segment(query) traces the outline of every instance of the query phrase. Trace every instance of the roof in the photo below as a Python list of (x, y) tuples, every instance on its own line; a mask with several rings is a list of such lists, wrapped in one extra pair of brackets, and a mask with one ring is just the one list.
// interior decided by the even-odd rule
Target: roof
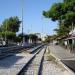
[(75, 39), (75, 36), (71, 36), (65, 39), (66, 40), (71, 39)]

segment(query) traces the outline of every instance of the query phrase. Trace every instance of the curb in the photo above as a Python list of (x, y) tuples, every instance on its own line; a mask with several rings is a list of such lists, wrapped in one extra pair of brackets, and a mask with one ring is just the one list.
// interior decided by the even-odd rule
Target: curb
[(62, 65), (69, 73), (71, 75), (75, 75), (75, 73), (68, 67), (60, 60), (62, 59), (60, 59), (56, 56), (54, 55), (56, 54), (50, 53), (50, 55), (51, 55), (55, 58), (57, 63)]

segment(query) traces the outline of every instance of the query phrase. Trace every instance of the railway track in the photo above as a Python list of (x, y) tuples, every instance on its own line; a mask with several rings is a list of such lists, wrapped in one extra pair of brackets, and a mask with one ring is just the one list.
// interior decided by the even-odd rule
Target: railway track
[(14, 47), (8, 48), (10, 47), (6, 48), (2, 48), (2, 50), (0, 47), (0, 59), (7, 58), (5, 57), (12, 56), (14, 54), (18, 53), (19, 51), (23, 50), (23, 47)]
[(28, 64), (24, 66), (22, 70), (17, 74), (19, 75), (40, 75), (41, 70), (40, 72), (42, 65), (41, 67), (43, 60), (44, 55), (46, 48), (46, 46), (45, 46), (41, 48), (35, 53), (35, 54), (32, 58), (28, 63)]
[[(0, 59), (2, 59), (6, 57), (10, 56), (17, 53), (20, 53), (27, 50), (27, 48), (25, 49), (24, 47), (20, 46), (12, 46), (14, 47), (10, 47), (0, 48)], [(32, 54), (32, 52), (36, 52), (36, 50), (40, 48), (42, 45), (35, 47), (32, 49), (29, 48), (31, 52)]]

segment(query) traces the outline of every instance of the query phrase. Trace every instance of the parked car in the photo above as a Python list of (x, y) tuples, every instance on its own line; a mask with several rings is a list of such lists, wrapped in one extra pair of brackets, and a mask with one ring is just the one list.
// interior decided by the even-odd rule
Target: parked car
[(5, 41), (1, 38), (0, 39), (0, 47), (5, 46), (6, 45)]

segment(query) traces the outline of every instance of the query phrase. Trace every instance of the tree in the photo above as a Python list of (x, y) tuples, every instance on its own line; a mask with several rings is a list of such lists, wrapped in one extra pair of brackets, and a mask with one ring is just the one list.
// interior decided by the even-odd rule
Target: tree
[(25, 34), (20, 33), (17, 37), (18, 42), (22, 42), (23, 40), (23, 36), (24, 38)]
[(20, 23), (22, 22), (17, 18), (19, 17), (10, 17), (9, 19), (5, 19), (2, 24), (1, 27), (2, 31), (8, 31), (15, 32), (15, 33), (19, 31)]
[(34, 43), (36, 43), (36, 42), (38, 38), (38, 36), (34, 34), (29, 34), (29, 36), (30, 40)]
[(51, 21), (56, 21), (56, 19), (59, 23), (59, 25), (57, 31), (57, 35), (60, 36), (67, 35), (72, 28), (75, 27), (75, 0), (65, 0), (61, 3), (57, 3), (52, 5), (51, 9), (47, 10), (49, 11), (44, 11), (43, 14), (46, 18), (50, 18), (53, 20)]
[[(25, 42), (28, 42), (29, 39), (29, 35), (26, 34), (23, 34), (21, 33), (18, 35), (18, 39), (20, 39), (18, 40), (20, 43), (23, 40), (24, 37)], [(20, 40), (20, 41), (19, 41)]]
[[(19, 30), (20, 24), (21, 22), (17, 16), (15, 17), (11, 17), (7, 19), (5, 19), (2, 23), (0, 27), (0, 36), (4, 39), (5, 39), (6, 42), (8, 42), (8, 40), (12, 40), (14, 41), (15, 40), (16, 36), (16, 32), (20, 31)], [(13, 38), (14, 38), (14, 39), (13, 39)]]
[(70, 28), (65, 27), (67, 26), (61, 25), (60, 24), (59, 29), (55, 29), (55, 31), (56, 31), (58, 36), (61, 37), (68, 36), (69, 32), (70, 32)]
[(47, 43), (51, 42), (52, 39), (51, 36), (46, 35), (48, 36), (45, 37), (45, 41), (43, 41)]
[(61, 20), (61, 15), (64, 14), (63, 5), (64, 7), (63, 3), (55, 3), (51, 8), (51, 9), (47, 11), (43, 11), (43, 15), (47, 18), (51, 18), (53, 20), (51, 21)]
[(1, 27), (0, 28), (0, 32), (2, 32)]
[(10, 31), (6, 32), (0, 32), (1, 37), (4, 38), (6, 33), (7, 36), (5, 37), (10, 40), (14, 38), (15, 40), (16, 34), (13, 32), (8, 32)]
[(29, 39), (29, 35), (26, 34), (24, 37), (25, 37), (25, 42), (28, 43)]

